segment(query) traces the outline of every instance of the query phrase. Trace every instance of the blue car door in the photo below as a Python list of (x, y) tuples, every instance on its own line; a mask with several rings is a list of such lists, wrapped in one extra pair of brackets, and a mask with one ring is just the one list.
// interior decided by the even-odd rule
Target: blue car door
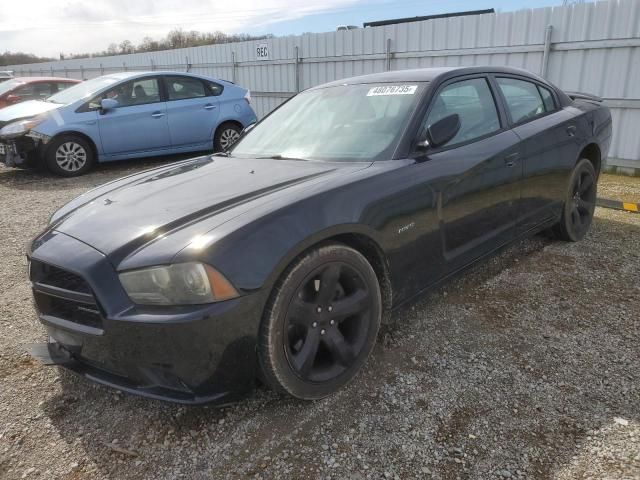
[(119, 102), (117, 107), (101, 113), (98, 117), (98, 122), (102, 146), (105, 156), (135, 154), (171, 148), (166, 102), (162, 101), (158, 77), (144, 77), (122, 83), (102, 95), (101, 98), (111, 98)]
[(213, 137), (219, 114), (219, 106), (217, 98), (211, 88), (201, 79), (194, 77), (179, 75), (166, 75), (164, 79), (167, 95), (167, 113), (172, 145), (175, 148), (200, 146), (204, 149), (212, 148)]

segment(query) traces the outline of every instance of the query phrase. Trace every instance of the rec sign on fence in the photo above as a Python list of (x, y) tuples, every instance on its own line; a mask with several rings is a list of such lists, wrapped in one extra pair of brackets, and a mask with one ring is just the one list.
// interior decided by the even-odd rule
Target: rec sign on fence
[(258, 44), (256, 47), (256, 59), (259, 60), (269, 60), (270, 58), (268, 46), (268, 44), (264, 43), (262, 44)]

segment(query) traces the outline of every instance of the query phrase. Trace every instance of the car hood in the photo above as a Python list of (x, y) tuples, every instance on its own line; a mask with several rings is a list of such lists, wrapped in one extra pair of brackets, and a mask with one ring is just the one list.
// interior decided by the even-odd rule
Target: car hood
[(23, 102), (3, 108), (0, 112), (0, 123), (6, 124), (16, 120), (27, 118), (56, 109), (62, 106), (62, 105), (54, 103), (35, 100)]
[[(135, 175), (107, 184), (77, 198), (57, 212), (52, 219), (53, 228), (92, 246), (109, 257), (116, 266), (129, 256), (142, 250), (147, 245), (160, 240), (172, 256), (185, 247), (184, 238), (193, 239), (194, 235), (203, 234), (214, 228), (235, 213), (239, 215), (247, 210), (254, 201), (264, 202), (274, 195), (285, 195), (292, 189), (317, 181), (327, 180), (338, 173), (366, 168), (368, 163), (351, 164), (344, 166), (335, 163), (254, 159), (242, 159), (208, 156)], [(182, 230), (188, 230), (188, 236)]]

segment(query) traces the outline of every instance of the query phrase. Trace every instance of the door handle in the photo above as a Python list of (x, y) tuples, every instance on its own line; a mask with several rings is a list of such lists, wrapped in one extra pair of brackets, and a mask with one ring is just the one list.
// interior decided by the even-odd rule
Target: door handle
[(572, 137), (576, 134), (577, 128), (575, 125), (572, 125), (567, 127), (566, 131), (568, 135), (568, 136)]
[(211, 104), (206, 104), (204, 107), (204, 109), (208, 110), (212, 110), (216, 108), (216, 106)]
[(155, 112), (150, 115), (154, 118), (160, 118), (164, 116), (165, 114), (162, 112)]
[(515, 161), (519, 159), (519, 154), (517, 153), (512, 153), (514, 154), (507, 155), (504, 159), (505, 165), (508, 167), (512, 167), (515, 165)]

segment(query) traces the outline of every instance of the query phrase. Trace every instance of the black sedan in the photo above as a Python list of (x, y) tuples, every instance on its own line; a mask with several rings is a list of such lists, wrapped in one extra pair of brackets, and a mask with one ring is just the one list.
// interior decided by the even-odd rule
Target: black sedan
[(33, 241), (28, 253), (31, 280), (40, 321), (46, 326), (50, 341), (31, 350), (46, 363), (62, 365), (91, 380), (129, 392), (183, 403), (228, 402), (253, 389), (257, 377), (272, 388), (302, 399), (317, 399), (333, 393), (355, 377), (372, 350), (380, 324), (396, 308), (509, 243), (548, 229), (565, 241), (579, 241), (588, 232), (595, 207), (597, 178), (611, 141), (611, 118), (608, 109), (592, 96), (566, 94), (540, 77), (510, 68), (474, 67), (399, 71), (347, 79), (312, 88), (294, 97), (255, 126), (227, 153), (198, 158), (125, 177), (81, 195), (54, 214), (47, 229)]

